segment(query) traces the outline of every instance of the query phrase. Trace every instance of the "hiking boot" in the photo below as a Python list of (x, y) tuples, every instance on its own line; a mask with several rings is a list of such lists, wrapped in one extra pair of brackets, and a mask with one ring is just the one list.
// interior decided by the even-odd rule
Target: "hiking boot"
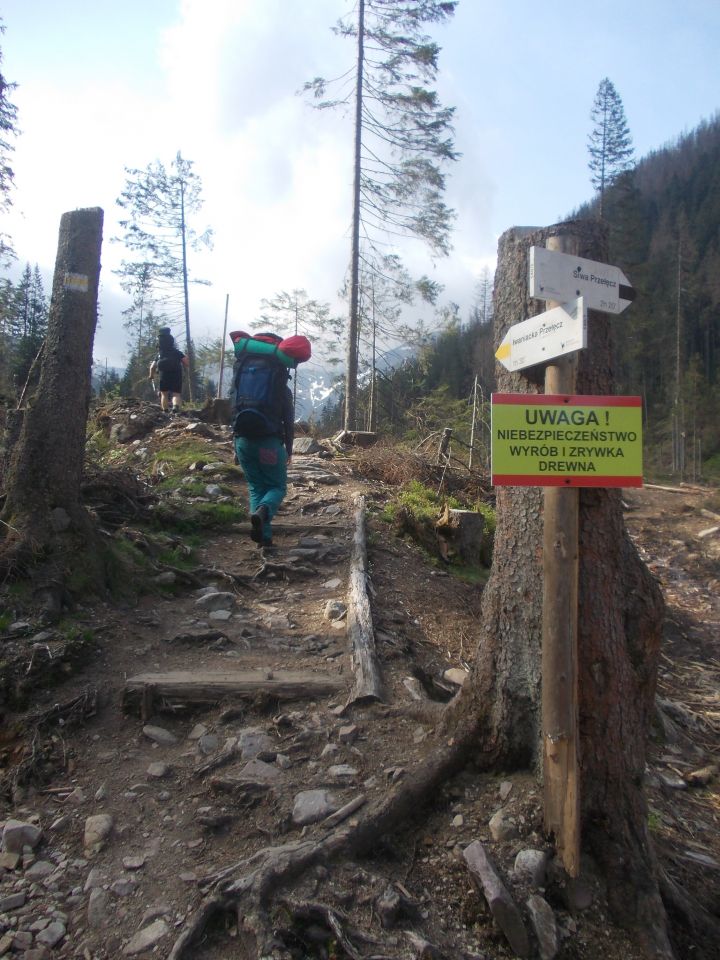
[(251, 531), (250, 535), (252, 540), (260, 545), (266, 543), (264, 528), (265, 524), (269, 518), (268, 514), (268, 510), (265, 505), (261, 505), (257, 510), (252, 513), (250, 518), (251, 524)]
[(277, 556), (278, 552), (278, 548), (272, 544), (272, 541), (266, 542), (261, 545), (261, 555), (263, 559)]

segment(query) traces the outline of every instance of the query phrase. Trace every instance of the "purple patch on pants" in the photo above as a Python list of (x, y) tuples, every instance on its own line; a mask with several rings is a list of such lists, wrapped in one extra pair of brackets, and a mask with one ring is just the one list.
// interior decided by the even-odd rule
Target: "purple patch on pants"
[(278, 451), (274, 448), (267, 448), (261, 447), (259, 450), (259, 461), (261, 465), (273, 466), (277, 464), (278, 460)]

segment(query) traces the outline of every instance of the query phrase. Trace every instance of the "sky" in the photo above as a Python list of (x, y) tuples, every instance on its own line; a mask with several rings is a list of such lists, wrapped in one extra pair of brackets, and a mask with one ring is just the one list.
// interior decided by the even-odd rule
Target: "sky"
[[(123, 257), (117, 200), (127, 179), (126, 168), (142, 169), (159, 160), (168, 167), (179, 150), (202, 180), (204, 204), (192, 225), (214, 229), (214, 249), (191, 255), (190, 272), (212, 285), (191, 287), (190, 304), (194, 340), (222, 336), (227, 296), (229, 329), (254, 329), (262, 299), (299, 288), (341, 313), (347, 310), (338, 296), (349, 260), (352, 175), (352, 113), (317, 111), (300, 91), (305, 80), (340, 75), (353, 66), (354, 48), (329, 28), (353, 6), (353, 0), (30, 0), (6, 0), (0, 7), (4, 78), (18, 85), (13, 95), (20, 131), (12, 158), (16, 184), (11, 211), (3, 214), (0, 229), (14, 239), (18, 269), (38, 264), (50, 292), (61, 214), (78, 208), (102, 206), (104, 215), (99, 327), (94, 351), (97, 362), (122, 367), (129, 351), (121, 312), (130, 304), (114, 272)], [(545, 226), (562, 219), (593, 195), (587, 167), (591, 108), (600, 80), (609, 76), (622, 99), (637, 158), (657, 150), (716, 114), (720, 105), (720, 2), (711, 0), (611, 0), (579, 6), (554, 0), (460, 0), (455, 17), (431, 32), (441, 47), (437, 88), (444, 106), (455, 106), (455, 143), (462, 156), (450, 171), (445, 201), (458, 212), (450, 256), (434, 261), (418, 240), (405, 244), (401, 252), (409, 267), (444, 284), (441, 302), (455, 302), (467, 318), (483, 268), (494, 268), (498, 237), (511, 226)]]

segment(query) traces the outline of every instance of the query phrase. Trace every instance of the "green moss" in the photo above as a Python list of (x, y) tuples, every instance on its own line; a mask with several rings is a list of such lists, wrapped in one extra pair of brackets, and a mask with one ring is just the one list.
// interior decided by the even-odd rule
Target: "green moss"
[(197, 502), (173, 504), (160, 503), (152, 513), (152, 524), (154, 528), (166, 531), (171, 530), (183, 535), (196, 534), (203, 530), (211, 530), (222, 529), (247, 519), (247, 514), (243, 508), (233, 503), (220, 503)]
[(151, 467), (155, 471), (162, 465), (166, 473), (168, 472), (172, 475), (185, 474), (193, 463), (199, 460), (208, 461), (209, 449), (207, 445), (199, 442), (196, 438), (190, 438), (158, 452)]

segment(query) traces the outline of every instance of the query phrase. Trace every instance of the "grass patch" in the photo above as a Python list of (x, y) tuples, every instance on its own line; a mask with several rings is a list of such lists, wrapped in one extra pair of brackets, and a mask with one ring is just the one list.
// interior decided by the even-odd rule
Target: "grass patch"
[(152, 470), (156, 473), (161, 470), (172, 475), (185, 474), (193, 463), (201, 460), (208, 461), (208, 448), (206, 444), (201, 444), (195, 439), (185, 439), (173, 446), (164, 449), (158, 453), (152, 464)]
[(152, 525), (154, 529), (173, 532), (183, 535), (197, 534), (202, 531), (223, 529), (247, 519), (247, 514), (244, 508), (233, 503), (221, 503), (195, 502), (197, 503), (158, 504), (152, 514)]
[(462, 504), (455, 496), (441, 497), (417, 480), (411, 480), (406, 483), (393, 501), (388, 502), (381, 512), (380, 517), (387, 522), (394, 523), (402, 518), (403, 512), (410, 514), (416, 521), (423, 524), (434, 523), (440, 515), (445, 503), (452, 509), (462, 509)]
[[(481, 500), (468, 507), (456, 496), (442, 496), (415, 479), (405, 484), (394, 500), (387, 503), (379, 515), (381, 519), (393, 526), (399, 535), (408, 535), (432, 558), (442, 558), (444, 567), (468, 582), (483, 584), (487, 578), (487, 568), (491, 564), (492, 546), (495, 529), (495, 512), (491, 506)], [(478, 545), (478, 555), (482, 562), (471, 565), (466, 562), (475, 558), (464, 555), (462, 561), (456, 551), (455, 537), (452, 526), (438, 523), (446, 508), (453, 510), (469, 509), (482, 515), (485, 521), (482, 543)]]

